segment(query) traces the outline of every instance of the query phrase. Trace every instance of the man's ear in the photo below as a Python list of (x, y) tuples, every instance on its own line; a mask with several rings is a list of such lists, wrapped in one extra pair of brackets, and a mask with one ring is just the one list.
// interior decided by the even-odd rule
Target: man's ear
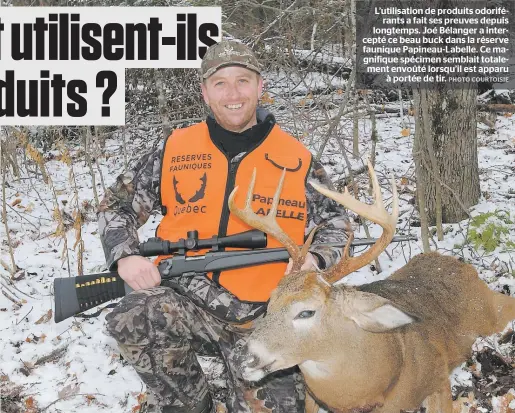
[(358, 291), (353, 291), (347, 295), (348, 310), (346, 315), (356, 323), (363, 330), (375, 333), (380, 333), (389, 331), (412, 323), (418, 321), (416, 317), (408, 314), (395, 306), (392, 302), (384, 298), (374, 294)]
[(262, 96), (263, 92), (263, 78), (262, 76), (258, 74), (258, 98), (259, 100)]
[(205, 80), (201, 82), (201, 90), (203, 98), (205, 103), (209, 106), (209, 100), (207, 91), (205, 83), (206, 82)]

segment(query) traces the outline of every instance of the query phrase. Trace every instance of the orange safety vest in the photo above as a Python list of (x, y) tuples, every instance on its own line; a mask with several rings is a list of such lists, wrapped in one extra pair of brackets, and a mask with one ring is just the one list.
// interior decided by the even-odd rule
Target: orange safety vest
[[(160, 193), (164, 216), (157, 230), (157, 237), (174, 242), (185, 237), (188, 230), (197, 230), (200, 238), (230, 235), (253, 229), (229, 212), (227, 198), (235, 186), (239, 187), (235, 200), (237, 207), (243, 208), (254, 166), (257, 170), (252, 206), (255, 213), (265, 216), (268, 212), (283, 169), (287, 170), (278, 208), (277, 222), (299, 246), (303, 244), (307, 217), (305, 185), (312, 158), (311, 153), (298, 141), (275, 125), (259, 146), (244, 156), (238, 163), (230, 164), (225, 154), (220, 151), (211, 140), (207, 124), (203, 122), (187, 128), (175, 130), (165, 143), (161, 169)], [(208, 277), (213, 279), (241, 300), (255, 302), (266, 302), (284, 274), (287, 263), (274, 263), (252, 267), (224, 271), (219, 274), (208, 273)], [(269, 236), (267, 248), (283, 247), (275, 239)], [(187, 255), (197, 255), (207, 252), (203, 250), (195, 252), (190, 251)]]

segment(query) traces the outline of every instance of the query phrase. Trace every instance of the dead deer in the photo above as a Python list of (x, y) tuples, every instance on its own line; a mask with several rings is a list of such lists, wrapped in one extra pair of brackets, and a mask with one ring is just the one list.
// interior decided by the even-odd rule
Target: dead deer
[(255, 171), (244, 209), (238, 209), (234, 203), (235, 188), (229, 200), (230, 211), (248, 224), (273, 236), (286, 247), (293, 261), (293, 271), (283, 278), (271, 295), (266, 316), (258, 321), (245, 346), (236, 353), (241, 365), (243, 379), (257, 381), (272, 372), (298, 365), (306, 382), (306, 411), (316, 411), (314, 401), (332, 412), (349, 413), (393, 413), (425, 407), (428, 413), (453, 413), (449, 376), (452, 370), (467, 359), (476, 338), (502, 331), (510, 320), (515, 319), (515, 298), (491, 291), (480, 279), (475, 268), (452, 257), (431, 253), (418, 255), (388, 279), (356, 287), (334, 283), (375, 259), (386, 247), (394, 235), (398, 213), (397, 195), (393, 179), (393, 214), (389, 215), (384, 206), (378, 182), (372, 167), (368, 164), (375, 197), (375, 205), (363, 204), (351, 196), (346, 189), (342, 195), (312, 183), (316, 190), (362, 216), (382, 226), (383, 232), (378, 242), (360, 256), (350, 258), (348, 252), (352, 236), (346, 246), (341, 261), (333, 267), (322, 271), (299, 271), (311, 242), (312, 234), (301, 250), (277, 224), (275, 213), (284, 178), (284, 172), (278, 187), (270, 213), (265, 217), (257, 216), (251, 208)]

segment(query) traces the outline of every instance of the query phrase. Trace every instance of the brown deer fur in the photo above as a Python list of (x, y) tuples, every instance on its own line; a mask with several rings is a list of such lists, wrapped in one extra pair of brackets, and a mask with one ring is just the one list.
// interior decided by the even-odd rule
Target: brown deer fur
[[(418, 408), (424, 401), (429, 413), (452, 413), (449, 376), (453, 369), (466, 360), (476, 339), (502, 330), (510, 320), (515, 319), (515, 299), (490, 290), (479, 278), (473, 266), (463, 263), (452, 257), (431, 253), (417, 256), (387, 279), (355, 288), (342, 285), (331, 285), (323, 282), (315, 272), (302, 272), (284, 278), (272, 295), (267, 316), (258, 323), (246, 346), (247, 357), (254, 365), (248, 368), (243, 361), (244, 377), (258, 379), (271, 372), (299, 364), (310, 392), (332, 411), (346, 413), (356, 412), (393, 413)], [(294, 319), (302, 311), (315, 311), (315, 316), (307, 319)]]

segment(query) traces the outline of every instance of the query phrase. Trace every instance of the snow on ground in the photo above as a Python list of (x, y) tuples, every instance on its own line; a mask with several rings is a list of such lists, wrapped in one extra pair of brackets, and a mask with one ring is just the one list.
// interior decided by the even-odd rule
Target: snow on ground
[[(58, 324), (44, 318), (53, 307), (53, 279), (68, 276), (67, 263), (63, 258), (64, 239), (54, 235), (57, 226), (52, 213), (55, 207), (50, 187), (24, 170), (21, 180), (9, 180), (6, 195), (7, 204), (16, 204), (7, 210), (16, 263), (23, 270), (12, 288), (22, 306), (16, 305), (0, 294), (0, 387), (4, 395), (15, 386), (23, 386), (21, 401), (27, 412), (41, 410), (47, 412), (89, 412), (108, 411), (112, 413), (137, 412), (145, 390), (134, 371), (121, 360), (115, 342), (103, 332), (106, 310), (97, 318), (85, 320), (72, 318)], [(479, 124), (479, 160), (483, 196), (471, 215), (504, 209), (515, 222), (514, 181), (515, 117), (499, 117), (494, 133)], [(413, 215), (413, 187), (409, 179), (415, 172), (411, 154), (413, 135), (401, 137), (401, 130), (408, 126), (414, 132), (413, 117), (400, 118), (393, 116), (376, 120), (381, 141), (377, 145), (376, 168), (388, 204), (391, 197), (388, 178), (393, 172), (400, 192), (402, 221), (397, 233), (420, 235), (418, 227), (411, 226)], [(447, 233), (444, 241), (435, 243), (442, 252), (463, 256), (475, 264), (484, 280), (499, 291), (506, 284), (515, 291), (513, 275), (515, 255), (513, 251), (500, 252), (501, 248), (488, 254), (461, 248), (467, 229), (467, 220), (457, 224), (444, 226)], [(77, 183), (78, 202), (90, 220), (82, 226), (85, 253), (83, 270), (86, 274), (104, 270), (104, 258), (94, 217), (92, 184), (85, 161), (75, 161), (73, 168)], [(367, 266), (344, 280), (351, 284), (365, 283), (384, 278), (403, 265), (413, 256), (421, 252), (421, 243), (416, 241), (388, 246), (392, 261), (384, 254), (379, 258), (384, 272), (378, 274)], [(69, 181), (70, 168), (57, 158), (58, 152), (55, 158), (46, 164), (55, 188), (58, 206), (71, 215), (75, 204), (73, 188)], [(124, 167), (120, 140), (107, 140), (109, 159), (99, 158), (106, 185), (111, 184)], [(323, 158), (336, 181), (341, 178), (344, 161), (331, 141)], [(66, 233), (71, 275), (76, 273), (75, 231), (70, 227)], [(369, 151), (370, 121), (359, 123), (363, 154)], [(137, 159), (146, 137), (134, 139), (127, 137), (127, 143)], [(141, 240), (152, 235), (159, 219), (153, 218), (140, 230)], [(465, 386), (471, 375), (459, 367), (454, 376), (454, 383)], [(378, 237), (381, 231), (377, 225), (370, 225), (371, 236)], [(515, 227), (511, 225), (506, 239), (515, 242)], [(11, 263), (4, 244), (1, 255), (2, 262)], [(360, 186), (366, 187), (368, 178), (364, 174), (359, 177)], [(365, 237), (362, 226), (356, 228), (356, 238)], [(97, 173), (97, 189), (101, 196), (100, 178)], [(353, 167), (359, 168), (363, 163), (351, 160)], [(0, 229), (2, 241), (6, 236), (3, 224)], [(8, 277), (7, 271), (0, 267), (0, 275)], [(72, 156), (79, 149), (72, 148)]]

